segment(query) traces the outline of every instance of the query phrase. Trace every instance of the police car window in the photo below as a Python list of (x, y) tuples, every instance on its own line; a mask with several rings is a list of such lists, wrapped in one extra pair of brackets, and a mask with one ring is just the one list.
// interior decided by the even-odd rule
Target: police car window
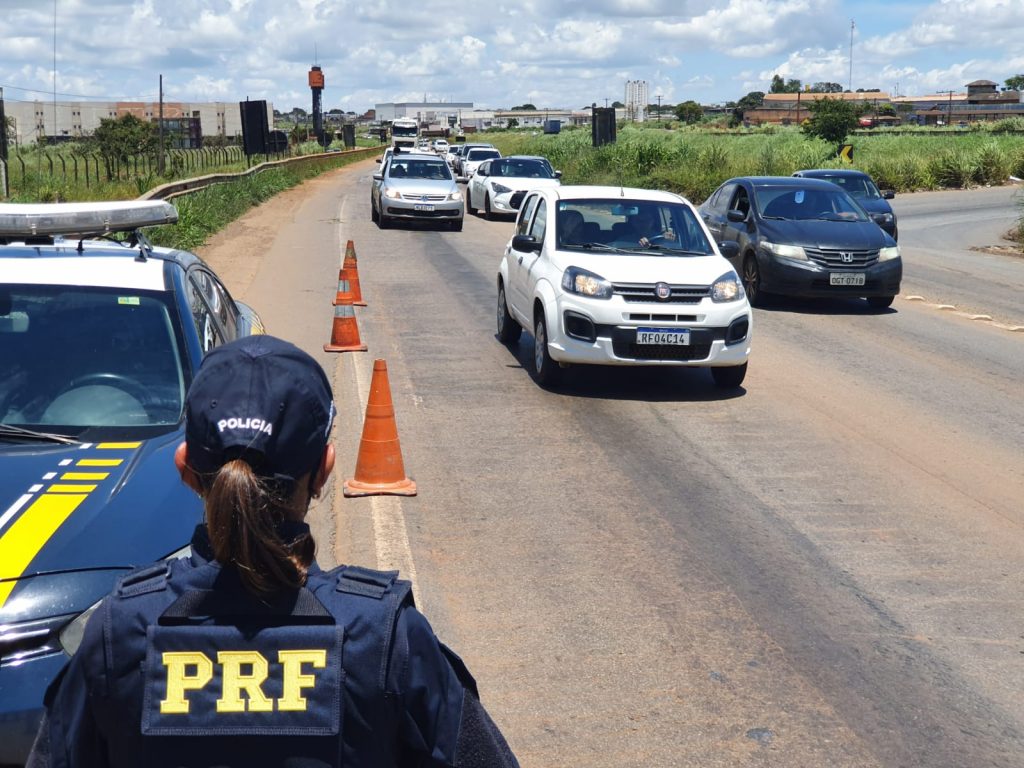
[(204, 353), (221, 344), (226, 340), (218, 325), (214, 312), (207, 298), (207, 293), (210, 289), (210, 275), (200, 270), (193, 270), (189, 276), (187, 292), (190, 309), (202, 348)]
[(209, 287), (211, 300), (211, 307), (216, 309), (216, 315), (227, 340), (233, 339), (237, 336), (236, 321), (236, 315), (234, 303), (223, 284), (210, 273), (203, 271), (207, 283)]
[(527, 199), (522, 209), (517, 225), (516, 234), (524, 235), (528, 233), (530, 222), (539, 199), (539, 195), (530, 195)]
[(539, 243), (543, 242), (546, 229), (546, 221), (547, 217), (546, 204), (545, 200), (539, 199), (536, 214), (534, 218), (533, 224), (529, 232), (535, 239)]

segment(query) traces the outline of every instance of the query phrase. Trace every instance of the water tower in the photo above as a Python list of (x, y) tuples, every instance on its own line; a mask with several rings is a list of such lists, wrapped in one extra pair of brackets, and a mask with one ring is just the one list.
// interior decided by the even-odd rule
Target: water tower
[(324, 86), (324, 76), (322, 72), (321, 67), (314, 65), (308, 73), (308, 80), (312, 93), (312, 104), (313, 126), (314, 132), (319, 142), (323, 144), (324, 137), (322, 107), (322, 93)]

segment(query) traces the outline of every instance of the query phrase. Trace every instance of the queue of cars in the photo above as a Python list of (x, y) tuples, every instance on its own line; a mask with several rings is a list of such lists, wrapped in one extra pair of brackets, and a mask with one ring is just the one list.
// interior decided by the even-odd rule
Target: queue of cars
[(215, 273), (193, 253), (151, 246), (141, 231), (146, 227), (175, 222), (178, 213), (169, 202), (0, 205), (0, 358), (5, 368), (0, 387), (0, 685), (0, 765), (24, 762), (39, 723), (44, 691), (78, 647), (88, 616), (121, 575), (138, 566), (186, 555), (193, 528), (204, 519), (202, 503), (181, 481), (173, 464), (173, 453), (183, 438), (184, 395), (205, 353), (219, 344), (264, 330), (253, 309), (235, 300)]

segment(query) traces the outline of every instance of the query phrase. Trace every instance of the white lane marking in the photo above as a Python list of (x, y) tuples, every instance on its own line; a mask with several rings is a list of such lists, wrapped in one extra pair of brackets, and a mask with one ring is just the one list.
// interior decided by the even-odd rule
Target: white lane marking
[(59, 466), (67, 466), (71, 464), (73, 460), (69, 459), (63, 459), (59, 462)]
[(2, 530), (7, 524), (28, 501), (32, 498), (32, 494), (24, 494), (9, 507), (0, 518), (0, 530)]
[(32, 494), (39, 492), (44, 486), (40, 484), (33, 484), (28, 490), (29, 493)]
[[(414, 599), (419, 592), (416, 570), (409, 542), (406, 522), (399, 497), (377, 496), (369, 496), (374, 535), (374, 543), (377, 560), (377, 568), (383, 570), (398, 569), (401, 577), (411, 582)], [(357, 402), (365, 404), (370, 386), (366, 366), (354, 361)], [(339, 219), (344, 220), (344, 199)], [(342, 259), (345, 251), (342, 247)]]
[(48, 472), (43, 475), (43, 479), (46, 480), (50, 480), (54, 479), (57, 475), (57, 473), (55, 472)]

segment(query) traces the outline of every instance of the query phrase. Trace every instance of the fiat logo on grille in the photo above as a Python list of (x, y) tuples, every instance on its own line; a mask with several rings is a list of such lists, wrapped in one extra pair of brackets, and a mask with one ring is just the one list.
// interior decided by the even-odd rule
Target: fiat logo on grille
[(671, 287), (666, 283), (660, 282), (655, 285), (655, 294), (658, 299), (663, 301), (668, 299), (671, 294)]
[(841, 252), (839, 253), (842, 263), (852, 263), (854, 259), (854, 252)]

